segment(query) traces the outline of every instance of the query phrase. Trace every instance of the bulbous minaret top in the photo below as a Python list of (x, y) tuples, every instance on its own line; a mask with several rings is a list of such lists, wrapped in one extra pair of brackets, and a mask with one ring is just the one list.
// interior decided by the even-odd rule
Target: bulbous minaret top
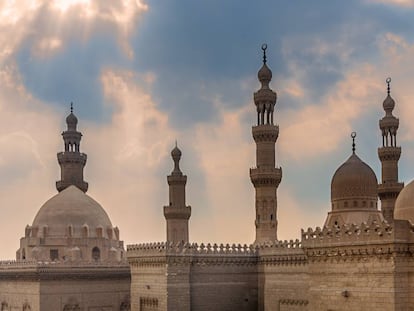
[(395, 106), (395, 100), (391, 97), (390, 92), (390, 86), (391, 78), (386, 78), (387, 88), (387, 96), (383, 102), (383, 108), (385, 112), (385, 116), (379, 121), (379, 126), (382, 132), (383, 142), (383, 147), (396, 147), (396, 138), (397, 132), (399, 125), (399, 119), (394, 116), (392, 112)]
[(263, 64), (258, 73), (258, 78), (261, 83), (261, 87), (258, 91), (254, 93), (254, 101), (257, 108), (257, 125), (273, 124), (273, 117), (274, 107), (276, 103), (277, 97), (276, 93), (270, 89), (269, 84), (272, 78), (272, 72), (266, 64), (266, 53), (267, 45), (263, 43), (262, 47), (263, 55)]
[(64, 144), (64, 152), (58, 153), (58, 161), (61, 168), (61, 180), (56, 182), (56, 187), (59, 192), (65, 189), (71, 185), (75, 186), (84, 192), (86, 192), (88, 188), (88, 183), (83, 180), (83, 169), (86, 163), (87, 155), (80, 152), (80, 142), (82, 137), (82, 133), (77, 131), (77, 126), (78, 120), (73, 111), (73, 104), (71, 103), (70, 113), (66, 118), (67, 130), (62, 133)]
[(71, 103), (71, 107), (70, 109), (71, 113), (66, 117), (67, 129), (69, 131), (76, 131), (77, 129), (77, 125), (78, 121), (77, 117), (73, 114), (73, 103)]
[(182, 175), (182, 173), (179, 166), (179, 162), (181, 158), (182, 153), (181, 150), (177, 147), (177, 143), (176, 141), (175, 148), (171, 151), (171, 155), (174, 162), (174, 168), (172, 172), (172, 175)]

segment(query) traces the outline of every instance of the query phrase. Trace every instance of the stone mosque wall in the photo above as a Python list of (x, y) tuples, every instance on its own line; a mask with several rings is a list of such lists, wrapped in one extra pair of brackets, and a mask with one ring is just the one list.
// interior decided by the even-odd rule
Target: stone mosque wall
[(307, 258), (306, 258), (300, 242), (298, 240), (292, 241), (278, 241), (261, 245), (258, 249), (258, 257), (259, 301), (258, 310), (271, 310), (277, 306), (281, 310), (306, 310), (309, 302), (308, 292), (309, 282)]
[(39, 311), (58, 310), (69, 310), (108, 311), (119, 310), (125, 311), (129, 310), (130, 300), (130, 269), (125, 263), (119, 264), (74, 263), (51, 262), (42, 263), (26, 260), (24, 261), (0, 261), (0, 306), (0, 310), (14, 311), (21, 310)]
[(188, 244), (150, 243), (151, 244), (128, 245), (128, 257), (131, 268), (132, 279), (131, 286), (131, 310), (144, 310), (142, 301), (156, 301), (154, 310), (224, 310), (257, 310), (257, 267), (256, 250), (252, 247), (245, 245)]

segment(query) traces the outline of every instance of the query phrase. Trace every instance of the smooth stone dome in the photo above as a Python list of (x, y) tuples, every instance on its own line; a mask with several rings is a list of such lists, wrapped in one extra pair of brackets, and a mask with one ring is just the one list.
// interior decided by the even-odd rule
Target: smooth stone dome
[(402, 189), (398, 196), (395, 204), (394, 213), (394, 218), (396, 219), (409, 220), (414, 223), (414, 180), (407, 185)]
[(370, 199), (377, 200), (377, 179), (374, 171), (355, 154), (352, 154), (336, 171), (331, 182), (331, 199), (332, 201), (348, 199)]
[(47, 225), (48, 236), (67, 236), (68, 227), (72, 225), (73, 237), (80, 237), (82, 233), (82, 229), (87, 226), (90, 233), (89, 237), (96, 237), (96, 228), (102, 228), (104, 237), (108, 228), (113, 229), (112, 224), (107, 214), (100, 204), (75, 186), (71, 185), (47, 201), (39, 210), (33, 222), (32, 227), (41, 230)]
[(77, 117), (71, 112), (67, 117), (66, 119), (66, 123), (72, 125), (77, 125), (78, 121)]

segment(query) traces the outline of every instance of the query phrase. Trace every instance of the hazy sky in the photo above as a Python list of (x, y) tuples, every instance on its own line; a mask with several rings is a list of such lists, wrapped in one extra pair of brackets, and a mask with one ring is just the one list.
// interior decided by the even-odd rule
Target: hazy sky
[(380, 164), (376, 153), (381, 140), (377, 122), (383, 115), (382, 102), (386, 95), (385, 78), (392, 77), (392, 95), (396, 101), (395, 114), (401, 119), (398, 140), (403, 149), (400, 165), (400, 179), (407, 183), (414, 177), (414, 87), (414, 0), (319, 1), (161, 0), (146, 1), (132, 0), (6, 0), (0, 2), (0, 122), (0, 258), (14, 258), (26, 225), (31, 223), (42, 204), (56, 193), (55, 182), (61, 177), (55, 154), (63, 149), (61, 134), (72, 100), (83, 136), (81, 150), (89, 155), (84, 177), (89, 183), (89, 194), (103, 205), (126, 244), (165, 240), (165, 222), (161, 208), (169, 202), (166, 177), (172, 170), (171, 150), (176, 138), (183, 153), (181, 168), (188, 177), (186, 202), (192, 206), (190, 237), (191, 241), (251, 243), (254, 239), (254, 189), (249, 180), (249, 168), (255, 166), (255, 145), (250, 133), (256, 119), (253, 94), (259, 87), (257, 72), (261, 65), (261, 43), (268, 43), (268, 64), (274, 73), (271, 87), (279, 94), (274, 118), (281, 128), (277, 147), (277, 162), (283, 169), (283, 177), (278, 193), (279, 238), (284, 239), (299, 238), (301, 228), (322, 226), (330, 205), (330, 181), (336, 169), (351, 153), (350, 132), (357, 131), (357, 154), (373, 168), (380, 180)]

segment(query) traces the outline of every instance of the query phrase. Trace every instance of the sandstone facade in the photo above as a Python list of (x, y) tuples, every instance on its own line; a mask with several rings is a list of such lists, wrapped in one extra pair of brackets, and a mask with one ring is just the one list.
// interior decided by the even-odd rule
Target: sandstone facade
[[(250, 170), (250, 177), (256, 193), (255, 208), (256, 239), (252, 245), (225, 245), (188, 243), (188, 236), (182, 239), (171, 239), (168, 234), (166, 243), (152, 243), (127, 246), (127, 255), (131, 270), (131, 310), (230, 310), (268, 311), (341, 310), (414, 310), (414, 225), (414, 182), (403, 189), (403, 184), (398, 179), (398, 162), (402, 149), (395, 144), (399, 121), (392, 113), (395, 104), (390, 94), (390, 79), (387, 79), (388, 93), (383, 105), (386, 115), (379, 121), (383, 145), (377, 150), (383, 168), (380, 185), (373, 170), (357, 156), (355, 145), (356, 133), (352, 133), (352, 154), (338, 169), (333, 176), (331, 186), (331, 209), (322, 228), (302, 230), (301, 240), (277, 241), (277, 188), (282, 179), (282, 169), (275, 166), (275, 144), (279, 135), (279, 127), (272, 122), (277, 96), (268, 86), (273, 74), (266, 64), (266, 46), (263, 45), (263, 65), (257, 75), (262, 86), (254, 95), (258, 123), (251, 128), (256, 147), (256, 166)], [(170, 180), (170, 201), (176, 201), (176, 194), (171, 187)], [(181, 213), (180, 209), (170, 206), (170, 212)], [(378, 210), (378, 196), (381, 200), (382, 210)], [(167, 232), (169, 224), (167, 217)]]

